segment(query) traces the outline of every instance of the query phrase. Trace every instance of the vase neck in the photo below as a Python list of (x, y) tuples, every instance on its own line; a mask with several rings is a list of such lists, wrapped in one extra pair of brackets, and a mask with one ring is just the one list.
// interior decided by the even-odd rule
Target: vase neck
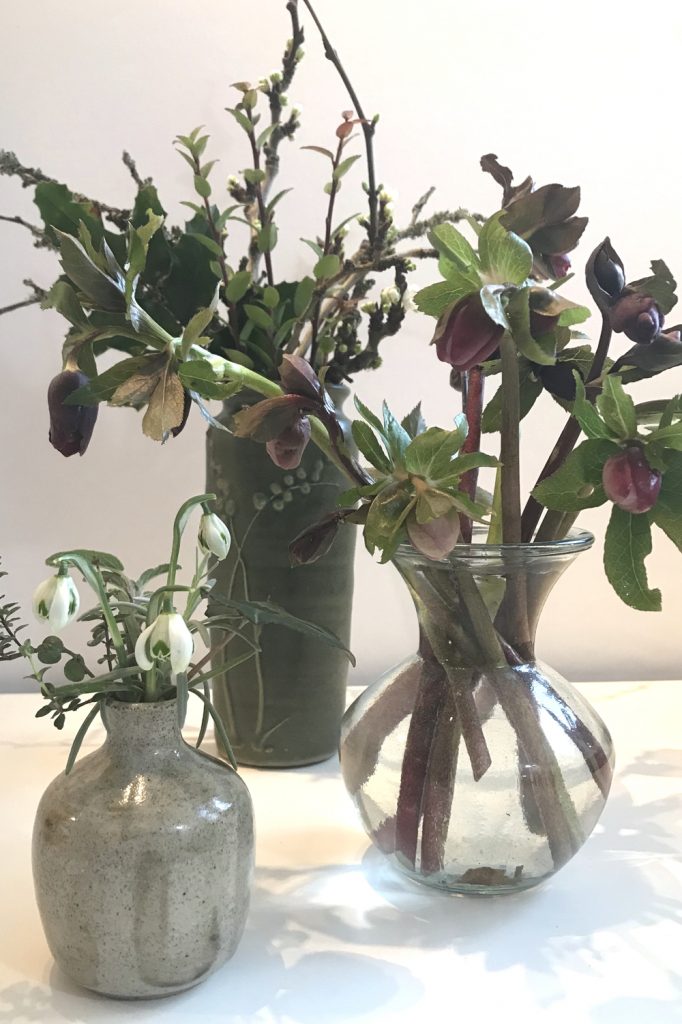
[(105, 704), (103, 710), (103, 718), (107, 733), (107, 742), (111, 750), (121, 759), (137, 756), (142, 752), (153, 753), (161, 755), (171, 755), (182, 748), (183, 741), (178, 720), (177, 705), (174, 700), (155, 703), (131, 703), (115, 701)]

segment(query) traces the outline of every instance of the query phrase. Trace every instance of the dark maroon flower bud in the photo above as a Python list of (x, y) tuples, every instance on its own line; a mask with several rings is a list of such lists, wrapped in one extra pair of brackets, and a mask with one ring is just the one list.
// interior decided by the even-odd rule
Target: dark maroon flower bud
[(83, 455), (88, 447), (94, 428), (98, 413), (98, 406), (64, 405), (64, 401), (74, 392), (89, 383), (89, 379), (82, 371), (65, 370), (53, 378), (48, 389), (48, 406), (50, 418), (49, 440), (53, 447), (67, 457), (77, 454)]
[(571, 269), (571, 263), (570, 259), (566, 253), (558, 254), (546, 254), (545, 259), (555, 279), (561, 279), (570, 273)]
[(545, 390), (555, 397), (567, 401), (574, 401), (576, 397), (576, 385), (573, 372), (576, 368), (574, 364), (567, 362), (557, 362), (553, 366), (534, 364), (534, 372), (539, 378)]
[(324, 556), (331, 547), (337, 534), (342, 518), (341, 513), (333, 512), (320, 521), (305, 529), (291, 542), (289, 548), (290, 564), (294, 566), (309, 564), (318, 560)]
[(275, 438), (266, 443), (266, 449), (272, 461), (282, 469), (289, 470), (297, 468), (300, 464), (303, 453), (310, 439), (311, 429), (309, 420), (307, 416), (301, 416), (294, 423), (287, 427)]
[(640, 514), (649, 511), (656, 503), (661, 487), (661, 472), (650, 467), (641, 448), (636, 446), (631, 446), (620, 453), (609, 458), (603, 466), (602, 481), (607, 497), (623, 510), (633, 514)]
[(598, 285), (605, 293), (613, 298), (619, 298), (625, 286), (625, 277), (623, 265), (607, 239), (595, 255), (592, 269)]
[(621, 296), (615, 303), (610, 312), (611, 326), (616, 333), (625, 333), (627, 337), (638, 344), (648, 344), (660, 333), (664, 319), (654, 299), (650, 296), (637, 292), (631, 291)]
[(285, 391), (291, 394), (297, 394), (315, 400), (322, 400), (324, 395), (323, 386), (308, 361), (299, 356), (285, 354), (279, 368), (280, 378)]
[(493, 321), (485, 312), (479, 294), (474, 294), (464, 298), (453, 307), (443, 325), (439, 324), (435, 340), (438, 358), (460, 372), (468, 370), (486, 360), (497, 348), (505, 329)]
[(191, 395), (186, 388), (184, 391), (184, 401), (182, 418), (179, 424), (170, 430), (173, 437), (177, 437), (183, 430), (187, 422), (192, 403)]

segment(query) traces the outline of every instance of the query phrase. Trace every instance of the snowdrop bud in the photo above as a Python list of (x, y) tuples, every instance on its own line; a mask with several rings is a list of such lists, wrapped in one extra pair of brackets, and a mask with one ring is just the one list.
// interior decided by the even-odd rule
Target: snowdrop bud
[(61, 572), (42, 582), (36, 589), (33, 596), (33, 613), (39, 621), (47, 621), (51, 629), (55, 632), (60, 631), (77, 615), (80, 603), (78, 591), (70, 576)]
[(231, 545), (231, 536), (225, 523), (214, 513), (205, 513), (201, 518), (199, 527), (198, 540), (199, 546), (205, 554), (211, 554), (221, 560), (227, 556)]
[(171, 670), (176, 675), (185, 672), (189, 666), (193, 654), (194, 646), (191, 633), (181, 614), (174, 612), (162, 612), (154, 621), (141, 632), (135, 646), (135, 660), (142, 670), (150, 671), (156, 661), (170, 661)]

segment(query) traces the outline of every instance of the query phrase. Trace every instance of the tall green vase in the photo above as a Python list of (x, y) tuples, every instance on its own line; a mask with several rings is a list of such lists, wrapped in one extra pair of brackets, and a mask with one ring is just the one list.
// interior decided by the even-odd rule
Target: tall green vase
[[(355, 530), (342, 529), (328, 554), (315, 564), (293, 568), (289, 565), (288, 544), (297, 534), (335, 509), (338, 496), (348, 486), (345, 476), (310, 443), (297, 470), (283, 471), (272, 463), (263, 446), (210, 426), (207, 437), (207, 490), (218, 495), (217, 509), (231, 531), (233, 542), (228, 558), (217, 566), (215, 592), (240, 600), (271, 600), (292, 614), (333, 631), (347, 646), (350, 638)], [(348, 663), (343, 653), (316, 639), (277, 625), (250, 626), (248, 638), (260, 645), (260, 653), (214, 678), (213, 697), (240, 764), (267, 767), (293, 767), (324, 761), (336, 751), (344, 708)], [(246, 642), (235, 639), (221, 659), (233, 662), (251, 649)], [(244, 400), (239, 397), (226, 402), (219, 420), (227, 424)], [(329, 389), (339, 412), (350, 391), (343, 386)]]

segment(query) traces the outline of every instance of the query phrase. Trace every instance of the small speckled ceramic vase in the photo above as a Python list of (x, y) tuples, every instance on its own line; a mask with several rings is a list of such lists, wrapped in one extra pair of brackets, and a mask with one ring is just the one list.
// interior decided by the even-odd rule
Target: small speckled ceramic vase
[(150, 998), (172, 994), (198, 984), (233, 955), (242, 935), (248, 908), (253, 856), (252, 804), (246, 785), (230, 767), (183, 742), (174, 701), (153, 704), (110, 703), (102, 710), (108, 736), (101, 749), (81, 759), (67, 777), (63, 772), (48, 787), (39, 804), (33, 835), (33, 866), (36, 897), (49, 947), (59, 967), (76, 982), (99, 993), (120, 998)]

